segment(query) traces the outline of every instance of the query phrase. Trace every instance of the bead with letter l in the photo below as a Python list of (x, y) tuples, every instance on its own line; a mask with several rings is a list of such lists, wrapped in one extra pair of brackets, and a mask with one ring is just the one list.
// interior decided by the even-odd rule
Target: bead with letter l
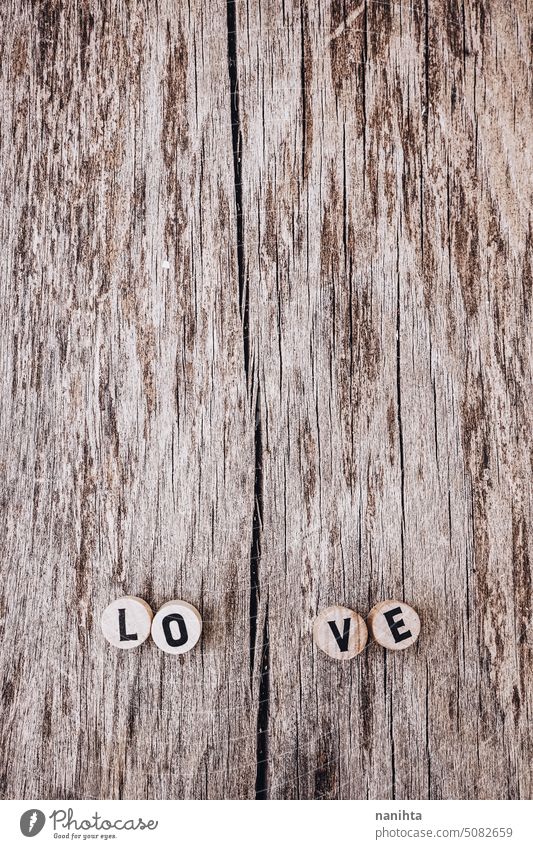
[(151, 608), (144, 600), (134, 596), (127, 596), (115, 600), (108, 605), (101, 616), (101, 626), (104, 636), (113, 646), (123, 649), (130, 649), (135, 648), (142, 644), (150, 634), (153, 615)]

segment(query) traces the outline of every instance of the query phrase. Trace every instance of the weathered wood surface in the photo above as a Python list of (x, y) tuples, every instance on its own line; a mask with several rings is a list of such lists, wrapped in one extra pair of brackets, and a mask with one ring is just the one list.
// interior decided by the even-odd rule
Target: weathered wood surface
[[(527, 1), (271, 2), (13, 2), (1, 7), (1, 496), (1, 792), (4, 797), (218, 798), (531, 798), (533, 701), (531, 563), (533, 440), (531, 221), (533, 160), (531, 47), (533, 10)], [(372, 644), (355, 660), (337, 664), (314, 648), (310, 627), (318, 608), (339, 602), (364, 614), (386, 597), (406, 598), (421, 614), (423, 631), (415, 648), (391, 654)], [(199, 647), (184, 657), (167, 656), (149, 642), (130, 652), (117, 652), (99, 634), (99, 613), (119, 594), (140, 595), (156, 609), (167, 599), (182, 597), (201, 609), (205, 627)]]

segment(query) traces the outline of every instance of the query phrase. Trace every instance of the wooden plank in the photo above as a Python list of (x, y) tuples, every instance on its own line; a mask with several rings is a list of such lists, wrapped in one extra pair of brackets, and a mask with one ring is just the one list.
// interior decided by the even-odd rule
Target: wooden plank
[[(10, 797), (188, 797), (253, 795), (255, 775), (255, 720), (250, 709), (249, 640), (249, 565), (253, 500), (253, 419), (247, 401), (236, 269), (234, 192), (225, 7), (165, 2), (150, 10), (146, 4), (49, 4), (13, 4), (4, 13), (2, 88), (2, 241), (10, 247), (2, 256), (2, 438), (3, 546), (1, 595), (3, 719), (1, 741), (3, 794)], [(127, 593), (142, 596), (155, 609), (172, 598), (182, 598), (201, 608), (205, 629), (200, 647), (182, 658), (167, 656), (150, 641), (136, 651), (120, 652), (106, 644), (99, 630), (100, 613), (111, 600)]]
[[(531, 544), (533, 446), (531, 296), (532, 126), (530, 36), (533, 20), (528, 3), (350, 0), (231, 0), (227, 3), (16, 2), (2, 11), (0, 177), (2, 188), (0, 469), (2, 501), (0, 616), (1, 661), (0, 792), (4, 798), (531, 798), (533, 745), (527, 725), (533, 709)], [(385, 598), (404, 599), (420, 613), (423, 631), (414, 648), (390, 653), (372, 643), (352, 661), (337, 662), (313, 647), (312, 624), (318, 610), (337, 603), (365, 615)], [(150, 642), (124, 653), (105, 643), (98, 617), (109, 602), (125, 594), (143, 597), (155, 610), (174, 597), (197, 606), (204, 622), (200, 642), (190, 653), (173, 658)]]
[[(269, 764), (262, 777), (265, 795), (274, 798), (511, 798), (531, 796), (531, 570), (531, 328), (531, 123), (529, 35), (533, 19), (526, 4), (331, 2), (239, 4), (239, 75), (242, 112), (245, 256), (253, 319), (252, 349), (257, 352), (263, 452), (262, 581), (269, 586), (261, 601), (269, 658), (265, 744)], [(423, 633), (415, 649), (392, 656), (370, 644), (362, 660), (336, 664), (315, 650), (309, 636), (314, 615), (329, 604), (342, 604), (366, 614), (375, 603), (389, 597), (411, 601), (422, 617)]]

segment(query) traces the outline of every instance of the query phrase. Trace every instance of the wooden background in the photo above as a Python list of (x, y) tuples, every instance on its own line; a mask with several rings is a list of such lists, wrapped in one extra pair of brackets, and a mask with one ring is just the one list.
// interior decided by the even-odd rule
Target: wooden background
[[(532, 798), (533, 636), (531, 558), (533, 439), (532, 389), (533, 9), (529, 0), (343, 0), (156, 0), (5, 1), (1, 11), (1, 378), (0, 787), (3, 798)], [(317, 609), (341, 602), (363, 613), (386, 597), (404, 598), (419, 610), (424, 628), (416, 648), (393, 654), (372, 645), (355, 661), (338, 664), (314, 649), (310, 630)], [(203, 640), (191, 654), (176, 659), (148, 643), (128, 654), (105, 644), (98, 626), (102, 609), (121, 594), (139, 594), (155, 608), (176, 596), (197, 605), (204, 618)]]

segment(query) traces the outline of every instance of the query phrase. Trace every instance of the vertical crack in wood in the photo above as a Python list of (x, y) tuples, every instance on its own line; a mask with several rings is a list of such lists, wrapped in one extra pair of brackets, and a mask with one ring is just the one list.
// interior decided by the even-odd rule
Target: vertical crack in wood
[[(254, 452), (255, 469), (254, 486), (254, 505), (250, 567), (250, 675), (253, 682), (256, 655), (258, 614), (260, 597), (260, 580), (261, 538), (263, 519), (262, 431), (259, 381), (258, 380), (256, 403)], [(267, 764), (268, 752), (269, 688), (269, 654), (268, 603), (267, 601), (264, 621), (259, 680), (256, 756), (256, 780), (255, 789), (256, 799), (267, 799), (268, 788), (267, 784), (268, 776)]]
[(367, 77), (368, 43), (368, 15), (367, 2), (365, 1), (364, 5), (363, 28), (363, 35), (364, 39), (363, 43), (361, 68), (362, 74), (362, 107), (363, 113), (362, 130), (363, 152), (363, 192), (366, 193), (367, 152), (367, 104), (366, 99)]
[(426, 677), (425, 700), (425, 713), (426, 717), (425, 728), (425, 743), (426, 753), (427, 775), (427, 798), (431, 798), (431, 759), (430, 742), (431, 738), (430, 729), (430, 702), (429, 693), (430, 689), (429, 662), (430, 661), (426, 660)]
[(247, 382), (249, 383), (250, 374), (249, 333), (249, 296), (247, 282), (245, 278), (244, 259), (243, 217), (242, 210), (242, 136), (240, 118), (239, 91), (237, 57), (236, 0), (227, 0), (227, 42), (231, 105), (231, 125), (234, 172), (234, 187), (236, 211), (237, 267), (238, 280), (240, 313), (243, 334), (244, 356), (244, 365)]
[(430, 93), (429, 74), (429, 1), (425, 0), (424, 17), (424, 81), (425, 89), (424, 98), (423, 121), (426, 151), (428, 150), (428, 130), (429, 108)]
[(257, 800), (266, 800), (268, 796), (268, 731), (269, 709), (269, 644), (268, 621), (268, 604), (267, 602), (263, 634), (260, 674), (259, 701), (257, 720), (257, 754), (256, 777), (255, 796)]
[[(257, 363), (252, 370), (250, 362), (249, 299), (249, 286), (245, 274), (242, 187), (242, 137), (239, 106), (239, 90), (237, 52), (237, 27), (236, 0), (227, 0), (227, 42), (231, 105), (231, 118), (236, 216), (237, 264), (240, 315), (242, 324), (244, 365), (249, 397), (252, 404), (255, 395), (254, 463), (254, 504), (252, 520), (252, 536), (250, 556), (250, 680), (253, 685), (256, 662), (258, 612), (260, 599), (260, 574), (263, 492), (262, 451), (261, 390)], [(268, 798), (267, 777), (269, 698), (269, 654), (268, 607), (267, 603), (263, 629), (259, 682), (257, 722), (255, 799), (264, 799)]]
[(400, 300), (401, 295), (399, 261), (399, 234), (397, 240), (397, 298), (396, 321), (396, 377), (397, 399), (397, 414), (399, 441), (400, 474), (401, 478), (401, 529), (400, 527), (401, 550), (402, 591), (405, 596), (404, 541), (405, 517), (405, 484), (404, 461), (404, 453), (401, 400), (401, 373)]
[(307, 139), (307, 113), (306, 90), (305, 55), (304, 20), (304, 13), (301, 1), (300, 4), (300, 43), (301, 49), (300, 72), (300, 82), (302, 114), (302, 162), (301, 160), (302, 175), (305, 175), (306, 170), (305, 166)]

